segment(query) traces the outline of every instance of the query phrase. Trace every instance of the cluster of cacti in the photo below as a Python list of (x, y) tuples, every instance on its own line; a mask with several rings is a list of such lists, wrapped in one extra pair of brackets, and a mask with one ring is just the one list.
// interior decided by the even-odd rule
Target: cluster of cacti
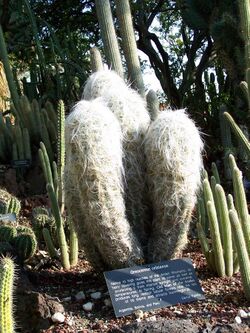
[[(163, 260), (176, 257), (186, 243), (186, 237), (200, 179), (202, 142), (196, 127), (183, 110), (165, 111), (151, 123), (143, 100), (136, 92), (129, 88), (117, 74), (106, 70), (94, 73), (86, 83), (82, 100), (75, 106), (66, 121), (66, 160), (65, 177), (66, 205), (78, 232), (79, 240), (86, 251), (89, 260), (96, 266), (101, 263), (112, 268), (135, 264), (139, 262)], [(152, 212), (155, 217), (152, 223)], [(150, 201), (153, 207), (152, 211)]]
[(16, 254), (22, 263), (31, 258), (35, 254), (37, 247), (37, 241), (34, 233), (32, 229), (28, 227), (20, 225), (16, 226), (6, 224), (0, 226), (0, 253), (4, 255), (7, 253)]
[(245, 192), (242, 180), (242, 175), (236, 164), (234, 157), (230, 154), (229, 161), (233, 181), (234, 197), (229, 194), (227, 198), (222, 186), (221, 187), (217, 169), (213, 163), (211, 182), (209, 182), (207, 175), (203, 181), (203, 195), (198, 199), (199, 217), (199, 221), (197, 225), (198, 234), (203, 252), (207, 260), (209, 266), (213, 271), (217, 272), (219, 276), (231, 276), (240, 269), (241, 274), (246, 297), (250, 298), (250, 228), (248, 210)]
[(17, 215), (15, 216), (18, 216), (21, 208), (21, 204), (19, 200), (8, 192), (6, 190), (0, 189), (0, 214), (4, 214), (13, 213)]
[[(51, 167), (50, 161), (46, 147), (42, 142), (40, 144), (39, 155), (46, 183), (47, 192), (50, 200), (52, 214), (54, 219), (58, 245), (59, 245), (60, 251), (61, 261), (64, 269), (68, 269), (72, 266), (76, 266), (78, 259), (78, 242), (74, 227), (71, 222), (70, 216), (67, 220), (69, 224), (70, 234), (70, 247), (69, 252), (65, 232), (66, 220), (64, 217), (64, 179), (63, 179), (65, 159), (65, 146), (64, 129), (65, 113), (63, 101), (59, 101), (58, 108), (58, 121), (57, 130), (58, 134), (57, 151), (57, 158), (58, 156), (57, 164), (54, 160)], [(42, 230), (43, 237), (45, 241), (47, 249), (51, 257), (57, 256), (57, 251), (56, 251), (52, 236), (48, 227), (44, 226)]]
[(15, 326), (13, 316), (13, 290), (15, 275), (15, 265), (12, 259), (8, 257), (2, 257), (0, 260), (0, 332), (5, 333), (14, 333)]

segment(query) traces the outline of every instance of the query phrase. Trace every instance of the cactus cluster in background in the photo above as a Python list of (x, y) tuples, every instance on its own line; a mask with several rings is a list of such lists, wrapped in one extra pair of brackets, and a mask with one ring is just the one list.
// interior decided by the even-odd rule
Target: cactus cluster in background
[(14, 333), (15, 325), (13, 315), (13, 290), (15, 275), (15, 265), (12, 259), (8, 257), (2, 257), (0, 260), (0, 332), (5, 333)]
[(37, 249), (37, 242), (36, 237), (32, 229), (28, 227), (20, 225), (14, 226), (9, 224), (5, 224), (0, 226), (0, 254), (6, 255), (5, 254), (9, 253), (17, 255), (20, 261), (24, 262), (30, 259), (35, 253)]
[(0, 189), (0, 214), (4, 214), (13, 213), (17, 216), (18, 216), (21, 208), (21, 204), (19, 200), (8, 192), (6, 190)]
[(203, 252), (207, 260), (209, 266), (213, 271), (217, 272), (219, 276), (231, 276), (240, 269), (241, 275), (246, 296), (249, 300), (250, 294), (250, 228), (248, 210), (245, 192), (242, 180), (242, 175), (236, 164), (233, 155), (229, 155), (229, 163), (232, 175), (233, 182), (234, 196), (230, 194), (226, 197), (223, 187), (220, 184), (220, 180), (218, 176), (218, 171), (213, 163), (213, 174), (210, 183), (207, 177), (203, 180), (203, 196), (200, 197), (198, 202), (199, 210), (199, 221), (197, 225), (198, 234)]

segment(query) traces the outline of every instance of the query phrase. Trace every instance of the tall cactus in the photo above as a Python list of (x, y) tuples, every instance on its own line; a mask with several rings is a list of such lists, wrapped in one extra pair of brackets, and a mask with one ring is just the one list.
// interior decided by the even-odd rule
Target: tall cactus
[(139, 92), (144, 98), (145, 94), (145, 90), (140, 64), (136, 42), (132, 19), (131, 11), (130, 7), (129, 0), (125, 0), (121, 1), (119, 0), (115, 0), (116, 6), (116, 11), (119, 25), (120, 29), (120, 33), (122, 37), (122, 45), (124, 53), (126, 60), (128, 71), (128, 77), (131, 84), (134, 89), (139, 91)]
[(8, 55), (6, 46), (3, 33), (2, 27), (0, 24), (0, 52), (4, 67), (11, 95), (13, 102), (17, 112), (18, 112), (19, 108), (19, 98), (13, 75), (11, 69), (8, 58)]
[(0, 332), (5, 333), (14, 333), (14, 325), (15, 327), (13, 316), (13, 294), (14, 274), (15, 266), (13, 260), (10, 258), (6, 257), (0, 259)]
[(104, 46), (105, 53), (109, 67), (114, 70), (123, 78), (123, 69), (121, 57), (117, 38), (114, 26), (112, 15), (111, 8), (109, 0), (95, 0), (96, 8), (98, 19), (100, 26), (101, 34)]
[[(136, 264), (142, 260), (142, 252), (138, 242), (132, 232), (130, 225), (126, 219), (124, 202), (123, 197), (123, 186), (122, 181), (123, 171), (122, 160), (121, 129), (118, 121), (109, 109), (98, 99), (90, 102), (86, 101), (81, 101), (74, 107), (73, 111), (66, 120), (67, 144), (69, 152), (75, 153), (67, 158), (66, 171), (66, 186), (71, 189), (71, 183), (79, 182), (79, 197), (77, 200), (81, 202), (81, 211), (84, 218), (75, 218), (76, 211), (70, 211), (70, 215), (77, 224), (77, 229), (85, 229), (97, 248), (102, 259), (108, 267), (115, 268)], [(67, 202), (70, 198), (76, 199), (70, 195), (67, 199)], [(79, 234), (80, 243), (82, 231)], [(73, 206), (69, 203), (68, 208)], [(112, 131), (112, 137), (109, 135)]]
[(151, 120), (153, 121), (157, 118), (160, 113), (159, 104), (158, 98), (154, 90), (150, 89), (146, 96), (147, 105), (149, 112)]
[(152, 122), (147, 133), (145, 141), (146, 164), (147, 170), (147, 177), (151, 199), (153, 206), (154, 217), (151, 236), (149, 242), (149, 254), (151, 262), (156, 262), (162, 260), (177, 257), (187, 242), (187, 234), (192, 213), (196, 200), (196, 194), (200, 185), (200, 175), (202, 166), (201, 153), (203, 145), (198, 131), (193, 122), (189, 119), (184, 110), (178, 110), (176, 111), (163, 111), (154, 122)]

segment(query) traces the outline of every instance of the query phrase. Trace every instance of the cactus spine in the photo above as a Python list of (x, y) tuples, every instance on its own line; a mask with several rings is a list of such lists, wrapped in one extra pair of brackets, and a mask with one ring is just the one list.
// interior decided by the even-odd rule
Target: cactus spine
[(113, 22), (112, 14), (110, 5), (109, 0), (95, 0), (97, 14), (101, 32), (105, 53), (109, 67), (114, 70), (123, 78), (123, 69), (121, 57), (119, 50), (119, 47), (115, 30)]
[(145, 95), (145, 89), (141, 70), (140, 65), (134, 31), (133, 26), (131, 11), (130, 7), (129, 0), (124, 0), (122, 1), (116, 0), (116, 11), (119, 25), (120, 29), (120, 33), (122, 37), (122, 43), (123, 49), (127, 64), (129, 81), (130, 81), (133, 88), (139, 92), (142, 97), (146, 96)]
[(15, 268), (13, 260), (7, 257), (0, 259), (0, 332), (5, 333), (14, 333), (14, 329), (13, 308), (13, 295), (14, 273)]

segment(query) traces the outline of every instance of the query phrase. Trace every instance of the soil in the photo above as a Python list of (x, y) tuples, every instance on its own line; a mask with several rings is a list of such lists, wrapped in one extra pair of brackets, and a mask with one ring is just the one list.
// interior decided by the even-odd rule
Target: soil
[[(211, 332), (206, 328), (220, 325), (224, 326), (235, 323), (235, 319), (240, 309), (250, 313), (250, 305), (244, 295), (240, 274), (239, 272), (230, 278), (226, 277), (222, 278), (214, 276), (208, 269), (198, 241), (195, 237), (190, 237), (187, 247), (183, 252), (183, 258), (190, 258), (192, 262), (205, 295), (205, 300), (158, 309), (148, 312), (143, 313), (139, 318), (134, 314), (126, 317), (116, 318), (111, 304), (103, 274), (95, 272), (85, 259), (84, 254), (80, 251), (78, 265), (67, 272), (63, 271), (58, 261), (49, 261), (36, 270), (32, 265), (26, 267), (29, 278), (39, 293), (48, 295), (52, 298), (60, 302), (64, 307), (65, 322), (61, 324), (51, 324), (50, 328), (37, 332), (46, 333), (64, 333), (111, 332), (124, 332), (123, 327), (129, 324), (137, 324), (141, 321), (154, 322), (158, 322), (162, 320), (189, 320), (198, 326), (201, 332)], [(26, 198), (22, 204), (23, 223), (28, 223), (30, 219), (30, 214), (32, 207), (46, 203), (47, 199), (43, 196), (38, 196), (31, 198)], [(249, 319), (242, 319), (242, 324), (244, 327), (244, 332), (250, 332)], [(83, 303), (92, 302), (94, 303), (93, 309), (88, 312), (83, 309)], [(86, 295), (86, 299), (78, 301), (75, 296), (79, 291), (83, 291)], [(91, 299), (90, 294), (97, 291), (101, 292), (102, 297), (97, 300)], [(126, 331), (132, 333), (132, 329)], [(144, 332), (150, 332), (150, 330), (144, 330)], [(42, 255), (38, 252), (37, 256)]]

